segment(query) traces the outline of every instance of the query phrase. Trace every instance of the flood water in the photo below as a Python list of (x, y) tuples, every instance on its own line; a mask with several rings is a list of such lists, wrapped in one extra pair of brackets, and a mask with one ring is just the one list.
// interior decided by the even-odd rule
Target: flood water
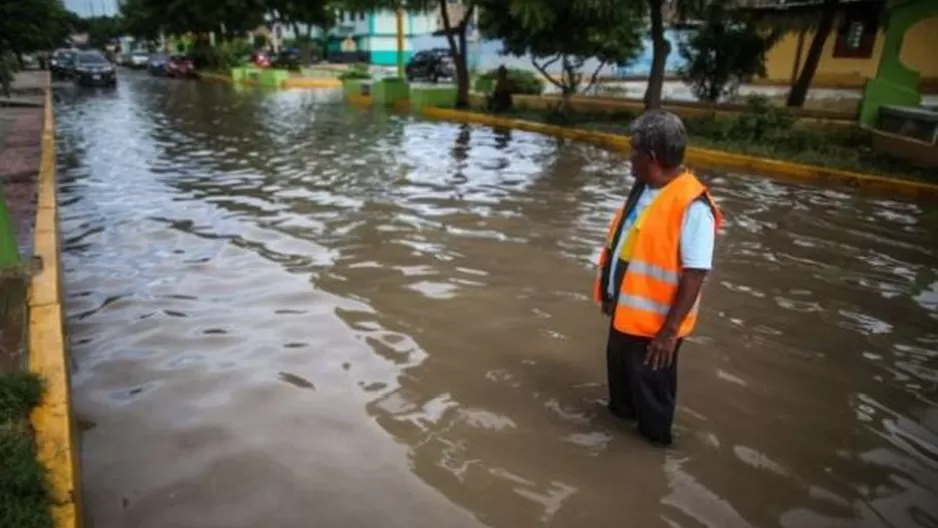
[(74, 398), (81, 431), (85, 511), (94, 528), (335, 527), (910, 527), (938, 527), (938, 223), (934, 205), (782, 183), (754, 176), (703, 172), (728, 215), (697, 333), (682, 349), (676, 446), (665, 451), (651, 446), (605, 412), (605, 321), (590, 300), (592, 260), (631, 177), (624, 155), (529, 133), (420, 120), (343, 106), (339, 92), (264, 92), (127, 75), (116, 93), (60, 91), (57, 106), (61, 215)]

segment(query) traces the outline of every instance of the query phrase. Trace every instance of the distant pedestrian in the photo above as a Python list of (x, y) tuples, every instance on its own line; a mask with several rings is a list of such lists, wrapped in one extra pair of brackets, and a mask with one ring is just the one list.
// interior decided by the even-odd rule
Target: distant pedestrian
[(638, 421), (638, 431), (655, 444), (666, 445), (672, 444), (672, 425), (676, 404), (678, 352), (684, 339), (694, 328), (698, 318), (701, 288), (711, 268), (716, 234), (722, 221), (722, 214), (706, 188), (684, 165), (687, 135), (681, 119), (668, 111), (653, 110), (643, 114), (632, 123), (630, 163), (636, 182), (612, 221), (600, 259), (600, 267), (594, 288), (594, 298), (601, 304), (603, 313), (611, 318), (606, 351), (610, 411), (621, 419)]
[(513, 105), (513, 99), (512, 94), (514, 90), (513, 84), (508, 75), (508, 70), (504, 65), (500, 65), (496, 71), (495, 82), (492, 94), (489, 97), (489, 110), (495, 112), (503, 112), (511, 109)]

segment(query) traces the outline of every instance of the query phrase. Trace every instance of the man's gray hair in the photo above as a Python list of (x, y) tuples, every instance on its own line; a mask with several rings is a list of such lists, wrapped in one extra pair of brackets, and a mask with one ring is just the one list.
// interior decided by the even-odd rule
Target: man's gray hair
[(657, 161), (664, 168), (675, 168), (683, 164), (687, 145), (687, 135), (685, 127), (679, 116), (663, 110), (650, 110), (643, 113), (631, 123), (632, 146), (642, 152), (654, 154)]

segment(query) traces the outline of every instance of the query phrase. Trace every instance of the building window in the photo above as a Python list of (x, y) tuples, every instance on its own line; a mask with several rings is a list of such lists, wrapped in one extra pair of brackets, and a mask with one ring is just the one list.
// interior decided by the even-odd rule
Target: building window
[(358, 14), (359, 21), (364, 21), (365, 19), (365, 13), (364, 11), (360, 11)]
[(849, 58), (860, 59), (872, 57), (878, 30), (878, 11), (856, 9), (845, 13), (837, 33), (832, 57), (839, 58)]

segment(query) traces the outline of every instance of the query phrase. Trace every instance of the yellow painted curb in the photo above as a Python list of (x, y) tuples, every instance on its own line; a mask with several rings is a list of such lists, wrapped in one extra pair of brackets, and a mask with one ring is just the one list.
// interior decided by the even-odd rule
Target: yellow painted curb
[[(866, 190), (891, 192), (923, 198), (938, 198), (938, 185), (926, 183), (789, 162), (690, 146), (687, 151), (687, 161), (691, 163), (762, 173), (818, 184), (835, 183)], [(494, 127), (512, 128), (571, 139), (586, 141), (617, 149), (629, 149), (628, 136), (501, 117), (488, 114), (433, 107), (424, 107), (421, 112), (427, 118), (486, 125)]]
[(216, 73), (207, 72), (201, 73), (200, 71), (199, 75), (199, 79), (206, 80), (231, 83), (233, 79), (229, 76), (225, 75)]
[(333, 78), (287, 78), (283, 84), (283, 88), (288, 89), (327, 89), (342, 88), (342, 83), (340, 80)]
[(35, 434), (37, 457), (47, 470), (47, 483), (54, 502), (51, 512), (55, 528), (77, 528), (81, 526), (81, 501), (79, 455), (71, 403), (70, 372), (63, 322), (60, 254), (55, 162), (54, 123), (51, 89), (47, 87), (46, 94), (34, 243), (36, 256), (41, 260), (41, 270), (31, 278), (28, 301), (29, 311), (28, 347), (29, 368), (44, 380), (44, 392), (40, 404), (31, 412), (31, 421)]

